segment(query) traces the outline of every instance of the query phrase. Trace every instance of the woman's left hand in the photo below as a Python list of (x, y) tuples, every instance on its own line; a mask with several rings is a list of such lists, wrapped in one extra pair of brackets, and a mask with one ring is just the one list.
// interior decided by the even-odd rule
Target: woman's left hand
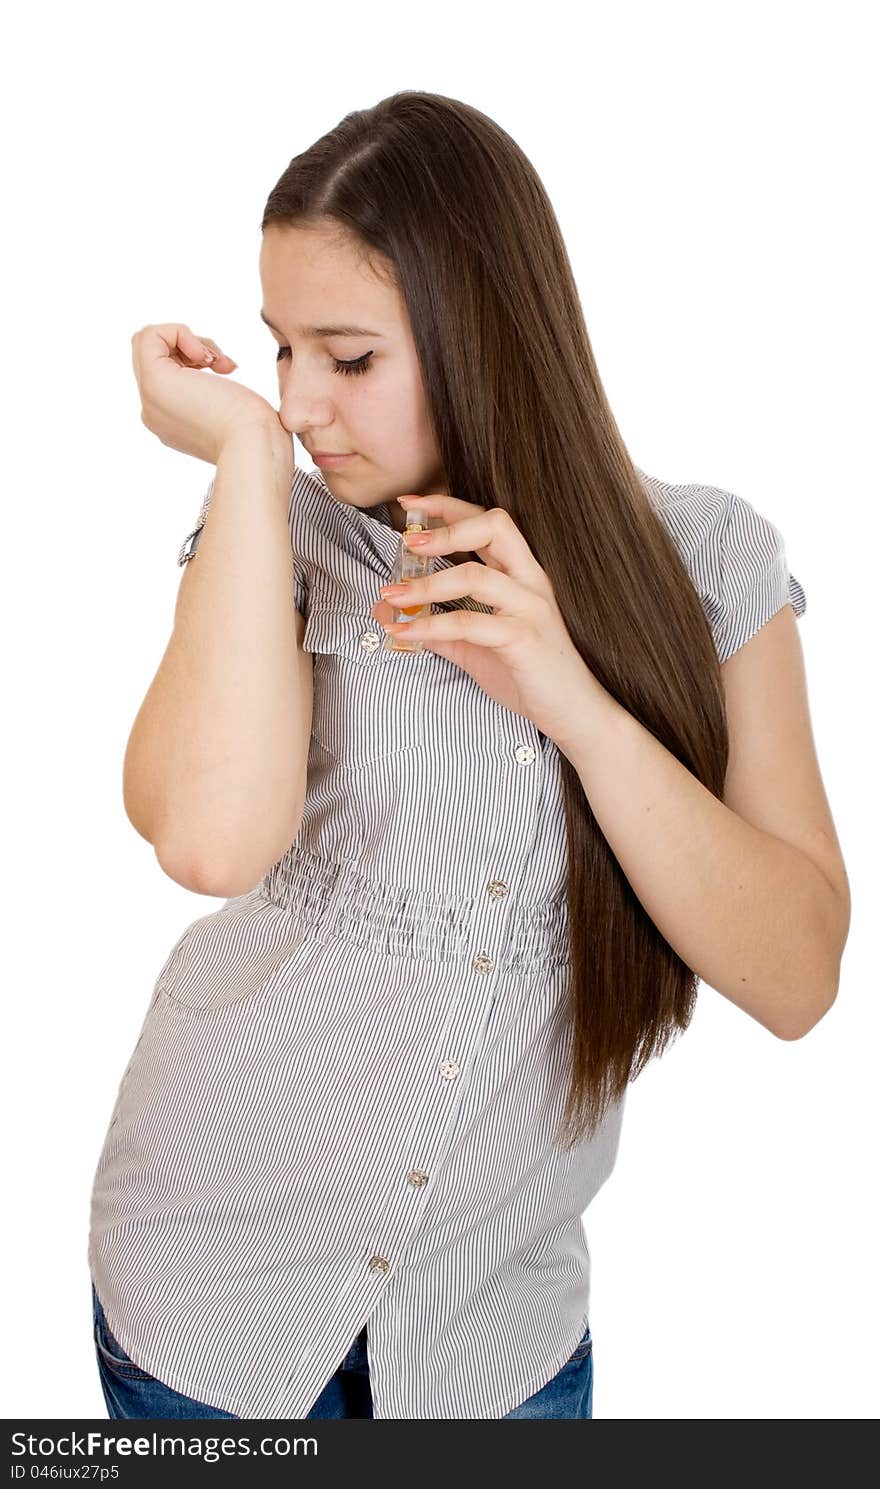
[[(401, 497), (401, 506), (417, 506), (446, 524), (429, 529), (426, 543), (406, 546), (414, 553), (435, 556), (463, 552), (477, 552), (483, 562), (462, 562), (405, 583), (400, 594), (375, 602), (372, 613), (391, 635), (414, 640), (465, 670), (494, 701), (530, 720), (540, 732), (557, 743), (572, 726), (572, 710), (578, 695), (600, 687), (573, 644), (558, 607), (551, 582), (534, 557), (520, 530), (505, 509), (484, 507), (444, 495)], [(443, 612), (392, 625), (393, 608), (451, 601), (465, 596), (494, 608), (492, 615), (466, 610)], [(388, 595), (387, 585), (379, 593)]]

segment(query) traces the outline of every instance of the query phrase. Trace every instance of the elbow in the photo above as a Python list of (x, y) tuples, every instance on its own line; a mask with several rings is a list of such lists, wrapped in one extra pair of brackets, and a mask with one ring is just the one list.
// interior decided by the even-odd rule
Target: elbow
[(802, 993), (798, 998), (793, 996), (781, 1022), (777, 1020), (771, 1030), (777, 1038), (788, 1041), (801, 1039), (819, 1024), (835, 1003), (839, 988), (842, 960), (849, 929), (849, 904), (848, 896), (841, 903), (840, 917), (834, 928), (834, 935), (828, 934), (822, 940), (820, 949), (814, 949), (812, 958), (815, 977), (810, 1002), (805, 1001)]
[(170, 878), (193, 893), (216, 898), (233, 898), (248, 892), (257, 884), (262, 876), (262, 872), (253, 872), (240, 862), (231, 868), (220, 856), (208, 855), (198, 858), (180, 852), (171, 847), (157, 845), (155, 849), (156, 857), (164, 873)]
[(299, 833), (299, 821), (291, 835), (284, 834), (272, 842), (253, 845), (253, 852), (244, 851), (239, 841), (234, 851), (225, 852), (219, 847), (207, 852), (201, 844), (198, 853), (173, 844), (157, 844), (154, 851), (161, 868), (166, 875), (192, 892), (210, 897), (227, 899), (236, 898), (253, 890), (288, 849)]
[(805, 1008), (793, 1010), (786, 1020), (773, 1025), (771, 1031), (778, 1039), (789, 1042), (801, 1039), (819, 1024), (834, 1004), (837, 994), (836, 984), (830, 995), (826, 993), (822, 999)]

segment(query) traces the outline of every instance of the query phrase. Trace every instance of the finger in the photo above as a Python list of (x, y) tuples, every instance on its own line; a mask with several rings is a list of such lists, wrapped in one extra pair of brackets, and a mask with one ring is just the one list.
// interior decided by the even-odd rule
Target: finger
[[(493, 607), (495, 612), (524, 617), (534, 613), (535, 595), (503, 570), (478, 562), (467, 562), (436, 571), (430, 576), (407, 578), (399, 595), (382, 595), (389, 605), (410, 609), (418, 606), (451, 601), (467, 596), (477, 602)], [(382, 586), (380, 592), (387, 590), (388, 586)]]
[(398, 504), (407, 512), (415, 508), (423, 508), (428, 515), (446, 518), (451, 521), (473, 513), (487, 511), (486, 507), (442, 494), (431, 494), (427, 496), (408, 495), (397, 498)]
[[(456, 610), (390, 625), (391, 633), (421, 640), (429, 649), (436, 643), (462, 641), (493, 649), (501, 648), (521, 641), (523, 633), (521, 619), (510, 615), (485, 615), (480, 612)], [(383, 629), (388, 629), (389, 623), (382, 621)]]
[(178, 342), (179, 348), (183, 351), (192, 366), (209, 366), (216, 371), (227, 371), (236, 364), (222, 352), (216, 342), (210, 338), (197, 336), (186, 328), (181, 328), (182, 332)]
[[(407, 550), (419, 555), (445, 555), (456, 552), (475, 552), (490, 568), (500, 568), (513, 579), (539, 593), (543, 593), (547, 580), (524, 538), (508, 513), (497, 506), (455, 519), (449, 503), (457, 499), (431, 498), (444, 504), (438, 515), (453, 519), (431, 528), (426, 534), (417, 534), (418, 542), (403, 538)], [(469, 511), (472, 504), (459, 503)]]
[(178, 361), (193, 365), (206, 365), (207, 359), (205, 355), (206, 349), (200, 338), (195, 335), (187, 325), (180, 323), (163, 323), (146, 328), (151, 334), (146, 342), (147, 349), (156, 357), (166, 356), (171, 357)]
[(394, 619), (394, 612), (392, 607), (388, 602), (380, 600), (374, 603), (371, 610), (373, 617), (383, 625), (390, 624)]
[(222, 351), (213, 339), (200, 336), (199, 341), (214, 353), (214, 360), (212, 366), (213, 371), (226, 371), (238, 365), (235, 361)]
[(137, 367), (143, 360), (167, 357), (182, 365), (200, 367), (210, 366), (219, 370), (227, 371), (237, 365), (220, 350), (216, 343), (210, 338), (196, 336), (185, 323), (161, 323), (145, 327), (132, 338), (133, 358)]

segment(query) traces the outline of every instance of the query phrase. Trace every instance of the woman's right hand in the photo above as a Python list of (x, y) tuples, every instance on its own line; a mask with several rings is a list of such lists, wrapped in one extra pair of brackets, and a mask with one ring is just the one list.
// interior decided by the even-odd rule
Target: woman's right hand
[[(236, 365), (209, 337), (198, 337), (184, 324), (147, 325), (132, 336), (132, 361), (142, 403), (141, 422), (166, 445), (216, 466), (223, 443), (240, 427), (259, 425), (284, 433), (276, 408), (248, 387), (213, 374), (231, 372)], [(214, 353), (214, 361), (208, 361), (208, 353)]]

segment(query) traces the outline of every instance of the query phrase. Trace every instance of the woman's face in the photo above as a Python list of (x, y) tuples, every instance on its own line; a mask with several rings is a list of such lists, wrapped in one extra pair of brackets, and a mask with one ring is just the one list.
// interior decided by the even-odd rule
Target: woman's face
[[(364, 509), (387, 501), (395, 527), (402, 531), (406, 518), (395, 497), (445, 491), (408, 314), (397, 287), (377, 279), (335, 225), (317, 229), (274, 224), (264, 230), (260, 259), (264, 317), (270, 324), (278, 346), (279, 417), (285, 428), (298, 437), (312, 458), (319, 452), (355, 455), (339, 467), (322, 469), (323, 477), (336, 499)], [(358, 335), (331, 333), (336, 326), (357, 328)], [(351, 372), (338, 364), (355, 362)]]

